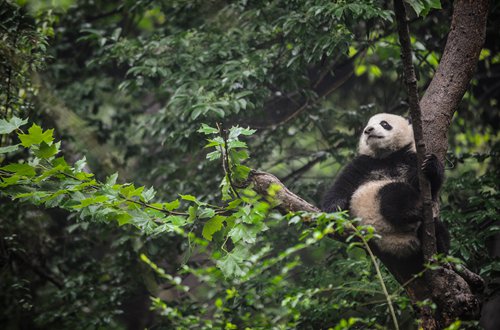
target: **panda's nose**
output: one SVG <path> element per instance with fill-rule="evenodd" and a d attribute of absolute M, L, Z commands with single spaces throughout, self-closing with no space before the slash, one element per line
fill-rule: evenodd
<path fill-rule="evenodd" d="M 370 126 L 371 127 L 367 127 L 364 131 L 364 133 L 368 135 L 369 134 L 374 130 L 374 128 Z"/>

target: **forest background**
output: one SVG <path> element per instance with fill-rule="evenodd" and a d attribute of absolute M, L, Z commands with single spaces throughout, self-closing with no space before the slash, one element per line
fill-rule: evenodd
<path fill-rule="evenodd" d="M 1 1 L 0 6 L 0 280 L 0 324 L 4 329 L 65 328 L 141 329 L 146 328 L 268 328 L 333 329 L 394 327 L 389 306 L 393 307 L 400 328 L 416 328 L 415 308 L 436 307 L 431 300 L 416 306 L 382 263 L 374 262 L 358 239 L 340 242 L 327 236 L 344 231 L 349 217 L 345 214 L 281 213 L 272 198 L 265 198 L 244 184 L 252 168 L 273 173 L 292 191 L 316 206 L 340 168 L 354 157 L 359 134 L 370 115 L 384 111 L 408 116 L 407 96 L 392 1 L 169 1 L 153 0 L 131 1 L 71 0 L 45 1 Z M 450 126 L 445 185 L 441 195 L 441 215 L 453 238 L 448 263 L 463 264 L 485 279 L 481 325 L 493 329 L 500 323 L 495 313 L 500 303 L 500 240 L 498 182 L 500 67 L 500 5 L 491 1 L 484 45 L 478 59 L 477 68 Z M 424 92 L 436 72 L 449 32 L 453 7 L 446 1 L 406 1 L 419 89 Z M 456 320 L 450 328 L 478 327 L 478 320 Z M 370 239 L 371 232 L 361 230 L 351 236 Z M 315 226 L 304 225 L 304 220 L 314 219 Z M 271 186 L 270 197 L 280 192 Z M 388 290 L 385 294 L 379 276 Z"/>

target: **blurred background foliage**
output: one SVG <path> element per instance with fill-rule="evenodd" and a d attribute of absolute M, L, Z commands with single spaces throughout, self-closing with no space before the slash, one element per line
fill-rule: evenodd
<path fill-rule="evenodd" d="M 206 161 L 205 136 L 197 131 L 202 123 L 227 128 L 236 125 L 258 129 L 247 141 L 251 156 L 246 165 L 276 174 L 291 190 L 317 205 L 341 166 L 355 155 L 358 135 L 368 118 L 377 111 L 407 115 L 407 104 L 391 2 L 369 0 L 345 1 L 287 1 L 83 0 L 5 1 L 0 2 L 0 112 L 3 119 L 15 115 L 54 128 L 66 157 L 75 161 L 85 155 L 93 172 L 101 179 L 117 171 L 121 180 L 155 187 L 161 200 L 174 200 L 181 192 L 217 205 L 222 197 L 218 187 L 224 175 L 220 163 Z M 292 328 L 309 329 L 389 326 L 387 305 L 374 276 L 373 266 L 364 252 L 325 238 L 264 268 L 246 280 L 225 279 L 204 250 L 193 249 L 190 241 L 176 235 L 146 237 L 131 229 L 78 221 L 64 210 L 35 208 L 0 196 L 0 324 L 4 329 L 67 328 L 89 329 L 194 328 Z M 452 254 L 487 279 L 486 301 L 499 301 L 500 278 L 499 173 L 500 22 L 500 5 L 492 1 L 486 40 L 476 73 L 451 126 L 445 188 L 442 194 L 442 216 L 452 234 Z M 412 12 L 411 27 L 419 87 L 424 90 L 434 74 L 446 40 L 452 7 L 445 1 L 441 10 L 432 10 L 423 18 Z M 301 229 L 288 226 L 272 213 L 256 244 L 277 254 L 298 245 Z M 408 300 L 389 274 L 384 272 L 402 327 L 415 327 Z M 0 158 L 2 162 L 13 162 L 25 155 L 16 153 Z M 3 136 L 0 146 L 9 145 L 9 136 Z M 429 1 L 407 1 L 414 5 Z M 485 308 L 484 323 L 490 317 Z M 187 294 L 180 287 L 189 286 Z"/>

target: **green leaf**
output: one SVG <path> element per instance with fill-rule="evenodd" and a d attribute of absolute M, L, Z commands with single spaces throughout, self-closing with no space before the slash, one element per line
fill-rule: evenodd
<path fill-rule="evenodd" d="M 37 182 L 35 183 L 41 182 L 47 178 L 59 174 L 62 168 L 62 166 L 58 165 L 60 166 L 57 166 L 47 170 L 45 170 L 38 176 L 32 181 Z"/>
<path fill-rule="evenodd" d="M 249 258 L 250 251 L 247 246 L 240 245 L 235 247 L 231 253 L 229 253 L 221 259 L 217 261 L 217 265 L 223 273 L 225 277 L 236 277 L 245 276 L 246 272 L 243 267 L 245 266 L 245 261 Z"/>
<path fill-rule="evenodd" d="M 250 230 L 251 226 L 246 225 L 240 223 L 235 226 L 229 231 L 228 235 L 232 240 L 235 243 L 242 241 L 249 243 L 254 243 L 255 241 L 255 236 Z"/>
<path fill-rule="evenodd" d="M 248 167 L 243 165 L 238 165 L 233 168 L 233 177 L 239 180 L 245 180 L 248 176 L 251 171 L 251 168 Z"/>
<path fill-rule="evenodd" d="M 85 168 L 87 164 L 86 163 L 86 157 L 84 156 L 83 158 L 75 162 L 74 166 L 75 172 L 82 172 L 84 168 Z"/>
<path fill-rule="evenodd" d="M 20 164 L 10 164 L 6 166 L 0 168 L 2 170 L 14 173 L 20 176 L 25 176 L 30 177 L 35 176 L 36 172 L 34 168 L 28 164 L 24 163 Z"/>
<path fill-rule="evenodd" d="M 206 148 L 216 146 L 222 146 L 224 145 L 224 141 L 222 137 L 218 136 L 213 139 L 209 139 L 207 140 L 209 143 L 203 147 Z"/>
<path fill-rule="evenodd" d="M 217 215 L 212 218 L 206 222 L 203 228 L 202 232 L 202 236 L 209 241 L 213 240 L 212 239 L 213 234 L 221 230 L 223 226 L 223 223 L 226 218 L 222 216 Z"/>
<path fill-rule="evenodd" d="M 142 192 L 141 196 L 144 202 L 148 202 L 153 199 L 156 193 L 156 192 L 152 186 L 151 188 Z"/>
<path fill-rule="evenodd" d="M 55 155 L 59 152 L 59 149 L 60 143 L 52 144 L 50 145 L 45 142 L 42 141 L 38 149 L 39 150 L 34 150 L 34 154 L 38 157 L 43 159 L 47 159 Z"/>
<path fill-rule="evenodd" d="M 247 148 L 247 144 L 245 142 L 237 140 L 233 140 L 228 143 L 228 147 L 229 149 L 236 148 Z"/>
<path fill-rule="evenodd" d="M 141 196 L 142 192 L 143 192 L 144 188 L 143 186 L 136 188 L 135 187 L 133 184 L 129 184 L 125 186 L 123 186 L 120 190 L 120 194 L 121 194 L 126 198 L 137 197 Z"/>
<path fill-rule="evenodd" d="M 245 273 L 241 267 L 240 264 L 240 260 L 231 254 L 227 254 L 223 259 L 217 261 L 217 266 L 219 267 L 226 278 L 233 277 L 239 277 L 244 275 Z"/>
<path fill-rule="evenodd" d="M 211 127 L 203 123 L 200 129 L 199 128 L 197 132 L 207 134 L 205 135 L 212 134 L 218 133 L 218 129 Z"/>
<path fill-rule="evenodd" d="M 243 128 L 238 126 L 233 126 L 235 127 L 231 127 L 230 130 L 228 138 L 231 139 L 236 139 L 238 136 L 243 135 L 247 135 L 245 136 L 251 135 L 256 132 L 256 130 L 247 128 Z"/>
<path fill-rule="evenodd" d="M 40 126 L 33 124 L 29 130 L 28 129 L 28 134 L 19 134 L 18 136 L 21 141 L 21 144 L 25 147 L 30 147 L 35 144 L 40 144 L 41 142 L 45 142 L 50 145 L 54 139 L 53 136 L 53 129 L 49 129 L 44 132 Z"/>
<path fill-rule="evenodd" d="M 373 76 L 377 77 L 377 78 L 382 76 L 382 72 L 380 68 L 378 66 L 374 65 L 371 65 L 369 66 L 370 72 Z"/>
<path fill-rule="evenodd" d="M 242 135 L 249 136 L 255 133 L 257 131 L 254 129 L 246 128 L 242 128 L 240 132 L 241 134 Z"/>
<path fill-rule="evenodd" d="M 79 205 L 72 206 L 74 207 L 72 208 L 79 209 L 94 204 L 99 204 L 104 202 L 108 200 L 108 197 L 103 195 L 99 195 L 99 196 L 92 197 L 81 200 Z"/>
<path fill-rule="evenodd" d="M 251 95 L 253 95 L 253 92 L 251 91 L 242 91 L 244 92 L 240 92 L 236 94 L 235 93 L 235 97 L 238 99 Z"/>
<path fill-rule="evenodd" d="M 236 199 L 232 201 L 231 201 L 226 208 L 226 210 L 229 210 L 234 209 L 239 206 L 242 202 L 242 200 L 240 199 Z"/>
<path fill-rule="evenodd" d="M 196 120 L 199 116 L 201 114 L 205 112 L 204 110 L 206 109 L 205 105 L 197 105 L 192 112 L 190 117 L 192 120 Z"/>
<path fill-rule="evenodd" d="M 163 208 L 167 210 L 167 211 L 171 211 L 176 209 L 180 207 L 180 201 L 177 199 L 173 201 L 168 203 L 164 203 L 162 204 Z"/>
<path fill-rule="evenodd" d="M 27 118 L 23 120 L 17 117 L 13 116 L 10 120 L 0 119 L 0 134 L 8 134 L 12 132 L 28 122 Z"/>
<path fill-rule="evenodd" d="M 190 206 L 188 209 L 189 218 L 188 216 L 188 222 L 191 223 L 196 219 L 197 209 L 198 211 L 198 206 L 196 205 L 194 206 Z"/>
<path fill-rule="evenodd" d="M 208 109 L 216 113 L 219 117 L 223 118 L 225 115 L 225 114 L 224 110 L 223 110 L 219 108 L 213 107 L 211 107 Z"/>
<path fill-rule="evenodd" d="M 54 167 L 60 167 L 61 171 L 69 170 L 70 168 L 66 161 L 65 161 L 64 157 L 60 157 L 53 159 L 51 162 Z"/>
<path fill-rule="evenodd" d="M 247 150 L 241 149 L 239 150 L 230 150 L 229 154 L 231 158 L 235 164 L 239 164 L 242 161 L 249 158 L 249 155 Z"/>
<path fill-rule="evenodd" d="M 105 184 L 109 186 L 112 186 L 116 184 L 118 176 L 118 173 L 115 173 L 111 175 L 106 178 L 106 182 Z"/>
<path fill-rule="evenodd" d="M 218 150 L 214 150 L 216 151 L 211 152 L 206 155 L 206 158 L 211 161 L 219 159 L 221 156 L 221 152 Z"/>
<path fill-rule="evenodd" d="M 141 230 L 145 233 L 150 235 L 153 231 L 157 226 L 157 225 L 149 215 L 142 210 L 138 209 L 136 209 L 128 213 L 132 216 L 131 223 Z"/>
<path fill-rule="evenodd" d="M 360 64 L 362 65 L 360 65 L 356 66 L 354 72 L 356 76 L 360 76 L 364 74 L 366 72 L 367 68 L 367 67 L 368 66 Z"/>
<path fill-rule="evenodd" d="M 3 154 L 15 151 L 18 149 L 20 144 L 15 144 L 17 145 L 13 145 L 4 147 L 0 147 L 0 154 Z"/>
<path fill-rule="evenodd" d="M 171 215 L 164 219 L 167 221 L 173 224 L 174 226 L 179 227 L 180 227 L 186 224 L 186 218 L 178 215 Z"/>
<path fill-rule="evenodd" d="M 0 182 L 0 187 L 8 187 L 8 186 L 17 184 L 22 178 L 18 175 L 17 174 L 9 177 L 4 177 L 0 176 L 1 181 Z"/>
<path fill-rule="evenodd" d="M 405 0 L 414 10 L 417 15 L 425 17 L 429 13 L 431 9 L 442 9 L 440 0 Z"/>
<path fill-rule="evenodd" d="M 184 200 L 195 202 L 197 201 L 196 197 L 195 197 L 191 195 L 184 195 L 180 194 L 180 197 Z"/>
<path fill-rule="evenodd" d="M 210 218 L 214 216 L 215 215 L 215 211 L 211 208 L 204 208 L 202 209 L 201 209 L 198 215 L 199 218 Z"/>
<path fill-rule="evenodd" d="M 130 214 L 126 213 L 120 213 L 116 218 L 116 219 L 118 222 L 119 226 L 122 226 L 131 222 L 132 216 Z"/>

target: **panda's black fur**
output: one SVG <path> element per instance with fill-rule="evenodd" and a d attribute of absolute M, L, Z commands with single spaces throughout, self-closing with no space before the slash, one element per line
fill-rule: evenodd
<path fill-rule="evenodd" d="M 351 216 L 360 218 L 362 224 L 372 225 L 381 238 L 372 240 L 372 246 L 379 256 L 407 260 L 421 254 L 421 243 L 422 204 L 420 197 L 417 169 L 417 163 L 411 123 L 406 119 L 400 116 L 382 113 L 372 117 L 363 131 L 359 144 L 359 155 L 341 171 L 334 183 L 323 199 L 322 209 L 327 212 L 349 209 Z M 444 178 L 444 168 L 435 155 L 428 155 L 425 160 L 423 170 L 431 184 L 432 198 L 436 199 Z M 449 236 L 447 230 L 439 219 L 435 219 L 438 252 L 447 253 L 449 246 Z"/>

